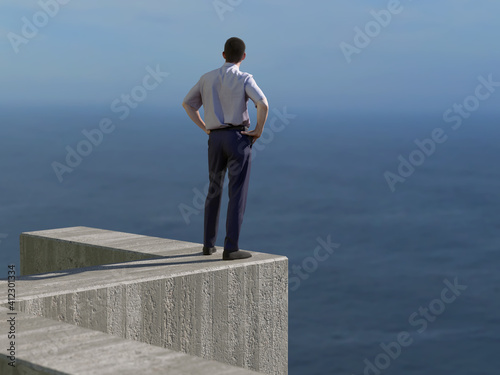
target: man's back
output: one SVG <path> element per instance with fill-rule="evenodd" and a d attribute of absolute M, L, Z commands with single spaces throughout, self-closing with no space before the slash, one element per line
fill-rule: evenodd
<path fill-rule="evenodd" d="M 198 82 L 191 90 L 185 98 L 185 102 L 192 107 L 198 109 L 202 104 L 205 112 L 205 121 L 207 129 L 214 129 L 229 125 L 250 125 L 250 121 L 247 106 L 248 99 L 251 99 L 255 104 L 265 99 L 265 95 L 257 85 L 251 74 L 240 71 L 238 65 L 227 61 L 222 67 L 211 71 L 203 75 Z"/>

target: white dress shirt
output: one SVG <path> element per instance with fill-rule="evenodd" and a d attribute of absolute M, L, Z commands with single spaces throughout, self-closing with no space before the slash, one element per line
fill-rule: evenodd
<path fill-rule="evenodd" d="M 248 99 L 251 99 L 255 105 L 260 101 L 265 99 L 265 95 L 256 83 L 251 74 L 245 72 L 241 72 L 236 64 L 226 62 L 222 67 L 204 74 L 184 98 L 184 102 L 197 110 L 203 105 L 204 109 L 204 119 L 206 128 L 210 130 L 224 127 L 241 125 L 250 126 L 250 121 L 247 106 Z"/>

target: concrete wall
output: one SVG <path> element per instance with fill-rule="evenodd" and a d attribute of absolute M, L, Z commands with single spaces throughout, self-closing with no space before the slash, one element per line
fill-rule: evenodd
<path fill-rule="evenodd" d="M 91 264 L 95 261 L 90 259 L 97 249 L 110 248 L 113 254 L 140 254 L 144 259 L 61 271 L 58 264 L 51 270 L 52 256 L 40 256 L 23 270 L 44 270 L 49 273 L 22 277 L 18 282 L 18 308 L 27 313 L 52 319 L 173 350 L 269 374 L 287 374 L 288 336 L 288 262 L 286 257 L 254 252 L 252 258 L 238 261 L 221 261 L 221 251 L 211 256 L 202 256 L 199 244 L 80 227 L 23 234 L 20 241 L 23 245 L 23 259 L 33 259 L 42 247 L 37 242 L 44 241 L 43 253 L 49 253 L 54 246 L 61 246 L 59 251 L 63 251 L 62 242 L 79 261 L 67 255 L 65 264 Z"/>

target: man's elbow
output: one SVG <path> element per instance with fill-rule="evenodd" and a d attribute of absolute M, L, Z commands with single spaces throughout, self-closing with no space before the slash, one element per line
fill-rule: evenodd
<path fill-rule="evenodd" d="M 257 108 L 261 108 L 267 110 L 269 109 L 269 105 L 267 99 L 268 98 L 264 98 L 257 102 Z"/>

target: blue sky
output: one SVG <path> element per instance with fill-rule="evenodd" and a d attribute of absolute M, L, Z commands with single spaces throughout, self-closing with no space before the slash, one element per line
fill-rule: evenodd
<path fill-rule="evenodd" d="M 373 30 L 368 44 L 352 55 L 350 64 L 339 46 L 344 42 L 355 47 L 355 27 L 365 32 L 368 24 L 375 28 L 372 11 L 387 13 L 391 3 L 395 10 L 398 0 L 374 1 L 223 0 L 166 0 L 132 1 L 60 0 L 59 10 L 24 43 L 18 45 L 16 54 L 11 32 L 24 38 L 22 29 L 26 19 L 43 25 L 42 3 L 53 4 L 58 0 L 27 1 L 23 0 L 4 0 L 0 6 L 0 65 L 2 69 L 0 99 L 4 105 L 108 105 L 141 83 L 148 66 L 159 67 L 170 75 L 155 90 L 149 92 L 144 104 L 169 109 L 179 107 L 183 97 L 202 73 L 221 66 L 223 44 L 228 37 L 238 36 L 246 41 L 248 56 L 241 69 L 252 73 L 273 106 L 327 111 L 364 110 L 416 111 L 429 110 L 442 111 L 473 93 L 480 75 L 500 80 L 500 50 L 498 46 L 500 2 L 496 0 L 464 0 L 420 1 L 402 0 L 386 25 Z M 499 92 L 480 104 L 483 111 L 497 110 Z"/>

